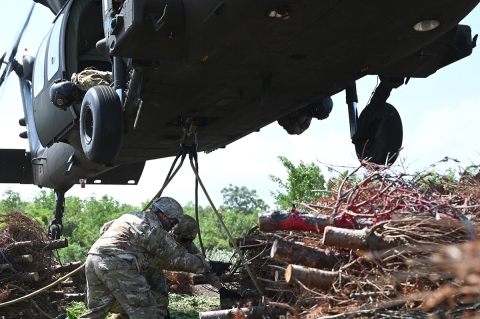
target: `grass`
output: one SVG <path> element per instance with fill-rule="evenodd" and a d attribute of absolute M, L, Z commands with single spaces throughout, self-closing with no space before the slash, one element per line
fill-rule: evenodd
<path fill-rule="evenodd" d="M 219 300 L 215 298 L 204 296 L 196 296 L 182 295 L 170 293 L 169 296 L 169 307 L 170 315 L 172 319 L 199 319 L 199 312 L 210 310 L 215 307 L 219 307 Z"/>
<path fill-rule="evenodd" d="M 169 296 L 169 308 L 171 319 L 198 319 L 199 315 L 199 312 L 206 311 L 219 306 L 219 302 L 218 299 L 204 296 L 194 296 L 175 294 L 171 293 Z M 72 302 L 66 310 L 67 318 L 70 319 L 77 319 L 87 310 L 83 302 Z"/>

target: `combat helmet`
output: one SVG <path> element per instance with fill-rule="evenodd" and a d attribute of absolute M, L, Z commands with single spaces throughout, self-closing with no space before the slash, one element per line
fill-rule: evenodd
<path fill-rule="evenodd" d="M 152 202 L 152 206 L 151 210 L 155 212 L 162 211 L 170 220 L 174 220 L 178 221 L 184 214 L 183 209 L 179 203 L 174 199 L 169 197 L 161 197 L 156 199 Z"/>
<path fill-rule="evenodd" d="M 172 232 L 178 242 L 185 244 L 193 241 L 197 235 L 198 231 L 198 225 L 196 220 L 192 217 L 188 215 L 183 215 L 178 221 L 178 223 L 173 227 Z"/>

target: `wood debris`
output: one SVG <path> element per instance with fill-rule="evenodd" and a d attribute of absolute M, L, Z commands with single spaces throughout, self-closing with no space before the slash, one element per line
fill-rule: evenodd
<path fill-rule="evenodd" d="M 14 300 L 44 287 L 71 271 L 79 267 L 82 262 L 74 262 L 67 264 L 60 264 L 54 256 L 54 250 L 68 246 L 68 241 L 64 239 L 50 241 L 39 223 L 22 213 L 14 211 L 6 214 L 0 214 L 0 248 L 4 256 L 0 255 L 0 304 L 6 302 Z M 22 318 L 42 318 L 55 317 L 65 312 L 62 308 L 72 301 L 83 301 L 85 297 L 84 291 L 85 279 L 82 271 L 71 279 L 46 292 L 12 305 L 0 308 L 0 313 L 9 319 Z"/>
<path fill-rule="evenodd" d="M 288 211 L 272 211 L 259 214 L 259 230 L 242 239 L 236 239 L 258 281 L 267 293 L 266 300 L 287 304 L 294 308 L 300 318 L 359 318 L 400 317 L 425 318 L 432 316 L 455 318 L 480 316 L 480 269 L 480 251 L 476 226 L 480 204 L 480 178 L 465 171 L 459 181 L 439 179 L 440 183 L 433 183 L 425 172 L 411 176 L 388 169 L 367 167 L 365 177 L 357 180 L 350 173 L 344 180 L 330 180 L 331 197 L 325 196 L 312 203 L 296 203 L 302 210 L 294 208 Z M 240 274 L 239 291 L 255 289 L 241 265 L 237 263 Z M 262 301 L 258 293 L 252 306 L 260 306 Z"/>

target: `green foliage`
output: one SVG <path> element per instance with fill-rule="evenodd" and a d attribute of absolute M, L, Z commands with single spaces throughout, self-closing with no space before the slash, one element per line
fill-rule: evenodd
<path fill-rule="evenodd" d="M 170 293 L 169 296 L 169 310 L 171 318 L 180 319 L 198 319 L 199 315 L 199 312 L 206 311 L 219 307 L 219 299 L 205 296 L 193 296 Z M 86 310 L 85 304 L 82 302 L 72 302 L 66 309 L 66 314 L 68 319 L 78 319 Z M 107 319 L 111 317 L 111 314 L 108 314 Z"/>
<path fill-rule="evenodd" d="M 363 179 L 354 174 L 350 176 L 349 177 L 350 173 L 347 169 L 343 173 L 339 173 L 339 175 L 335 177 L 330 178 L 327 184 L 328 189 L 331 190 L 332 188 L 339 187 L 348 176 L 348 180 L 346 182 L 351 183 L 349 184 L 355 185 L 359 184 L 362 180 Z M 325 193 L 329 196 L 331 196 L 331 192 L 329 192 Z"/>
<path fill-rule="evenodd" d="M 87 310 L 85 304 L 82 302 L 77 302 L 73 301 L 65 310 L 66 310 L 66 318 L 69 319 L 76 319 L 78 318 Z M 109 314 L 106 318 L 106 319 L 111 318 L 112 314 Z"/>
<path fill-rule="evenodd" d="M 199 214 L 200 228 L 202 239 L 205 249 L 213 249 L 214 247 L 221 249 L 232 250 L 229 246 L 228 237 L 216 215 L 210 206 L 203 207 L 199 205 Z M 240 237 L 246 235 L 251 228 L 256 226 L 258 222 L 258 214 L 254 212 L 254 213 L 248 215 L 235 213 L 234 211 L 221 211 L 220 214 L 223 221 L 233 237 Z M 193 203 L 189 202 L 183 207 L 185 213 L 195 218 L 195 207 Z M 198 235 L 195 244 L 199 245 Z"/>
<path fill-rule="evenodd" d="M 219 306 L 219 299 L 203 296 L 196 296 L 182 295 L 170 293 L 169 296 L 169 310 L 171 318 L 180 319 L 199 319 L 199 312 L 206 311 Z"/>
<path fill-rule="evenodd" d="M 442 174 L 432 170 L 432 171 L 420 174 L 418 172 L 417 174 L 419 177 L 418 181 L 421 188 L 426 189 L 431 189 L 437 191 L 441 193 L 454 191 L 458 183 L 458 178 L 456 173 L 453 169 L 449 168 Z"/>
<path fill-rule="evenodd" d="M 62 261 L 67 262 L 74 260 L 85 260 L 88 251 L 93 244 L 99 237 L 99 230 L 103 224 L 120 216 L 128 212 L 132 212 L 140 210 L 138 207 L 126 204 L 122 204 L 108 195 L 104 195 L 99 199 L 93 196 L 85 200 L 80 199 L 77 197 L 66 197 L 64 220 L 63 218 L 64 229 L 63 233 L 68 239 L 70 244 L 68 248 L 60 250 L 60 254 Z"/>
<path fill-rule="evenodd" d="M 35 219 L 46 229 L 48 225 L 54 216 L 54 212 L 56 204 L 55 198 L 55 194 L 53 190 L 49 190 L 48 194 L 46 190 L 42 190 L 34 197 L 33 202 L 28 203 L 25 208 L 25 213 L 32 218 Z"/>
<path fill-rule="evenodd" d="M 225 209 L 235 212 L 235 213 L 252 214 L 259 211 L 264 211 L 268 209 L 268 205 L 261 199 L 259 199 L 256 190 L 250 190 L 244 186 L 240 187 L 230 184 L 228 188 L 223 188 L 221 192 L 223 196 L 224 206 Z"/>
<path fill-rule="evenodd" d="M 66 314 L 68 319 L 76 319 L 80 317 L 86 310 L 85 304 L 82 302 L 77 302 L 73 301 L 66 309 Z"/>
<path fill-rule="evenodd" d="M 273 175 L 269 175 L 270 180 L 278 184 L 279 187 L 284 190 L 284 192 L 280 191 L 272 192 L 271 193 L 275 200 L 275 204 L 282 209 L 286 209 L 291 208 L 293 203 L 300 202 L 312 202 L 320 197 L 317 192 L 313 192 L 313 190 L 326 190 L 326 185 L 324 176 L 322 173 L 320 168 L 314 163 L 306 164 L 300 161 L 300 165 L 296 166 L 284 156 L 278 156 L 279 160 L 287 170 L 288 177 L 285 182 L 280 178 Z"/>
<path fill-rule="evenodd" d="M 20 193 L 14 191 L 10 189 L 7 189 L 1 196 L 5 198 L 1 200 L 0 201 L 0 213 L 6 213 L 14 210 L 23 212 L 27 203 L 22 200 L 20 196 Z"/>

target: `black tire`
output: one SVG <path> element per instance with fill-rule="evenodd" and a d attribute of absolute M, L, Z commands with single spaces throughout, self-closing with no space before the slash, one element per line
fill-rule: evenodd
<path fill-rule="evenodd" d="M 369 140 L 364 140 L 356 141 L 355 146 L 356 154 L 359 159 L 365 159 L 372 163 L 383 165 L 388 164 L 390 165 L 394 163 L 398 156 L 399 151 L 402 145 L 403 137 L 403 128 L 401 119 L 399 114 L 395 107 L 388 103 L 386 103 L 383 118 L 380 120 L 376 120 L 368 130 Z M 363 122 L 359 118 L 359 123 Z M 363 111 L 360 117 L 362 119 Z"/>
<path fill-rule="evenodd" d="M 99 85 L 91 88 L 87 91 L 82 103 L 80 115 L 80 136 L 83 152 L 90 161 L 103 164 L 110 163 L 116 158 L 121 147 L 123 134 L 123 118 L 121 101 L 113 88 L 103 85 Z"/>

